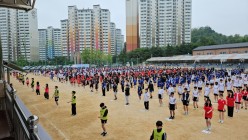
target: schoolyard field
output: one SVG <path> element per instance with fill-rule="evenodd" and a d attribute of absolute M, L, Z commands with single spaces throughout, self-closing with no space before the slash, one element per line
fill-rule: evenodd
<path fill-rule="evenodd" d="M 178 100 L 178 93 L 174 93 L 177 98 L 177 106 L 175 119 L 171 121 L 166 120 L 170 115 L 168 105 L 168 95 L 164 93 L 164 106 L 160 108 L 157 96 L 158 88 L 154 84 L 155 90 L 153 94 L 153 99 L 150 99 L 150 111 L 144 111 L 144 100 L 139 101 L 137 93 L 137 89 L 131 88 L 130 105 L 125 107 L 125 97 L 119 84 L 117 96 L 119 100 L 113 100 L 114 98 L 113 91 L 106 92 L 106 96 L 103 98 L 101 91 L 101 84 L 99 84 L 99 91 L 90 92 L 89 86 L 84 87 L 72 86 L 68 83 L 61 83 L 57 81 L 51 81 L 49 77 L 37 76 L 32 74 L 28 74 L 29 79 L 34 78 L 35 82 L 39 81 L 41 86 L 41 95 L 38 96 L 31 88 L 21 84 L 13 77 L 11 77 L 11 82 L 16 90 L 18 95 L 31 112 L 39 117 L 39 123 L 44 127 L 54 140 L 145 140 L 149 139 L 153 129 L 156 128 L 155 124 L 157 120 L 163 121 L 165 131 L 166 131 L 168 140 L 248 140 L 248 125 L 246 124 L 248 121 L 248 110 L 241 109 L 240 113 L 234 113 L 234 118 L 228 118 L 225 112 L 225 119 L 223 124 L 218 123 L 218 119 L 219 113 L 217 109 L 217 104 L 212 102 L 214 106 L 214 112 L 212 122 L 212 130 L 210 134 L 203 133 L 202 130 L 206 128 L 204 116 L 203 103 L 204 105 L 203 93 L 201 94 L 198 109 L 193 110 L 192 100 L 191 98 L 189 109 L 189 115 L 185 116 L 184 114 L 182 102 Z M 109 110 L 108 121 L 106 126 L 108 134 L 104 137 L 100 135 L 102 132 L 101 123 L 98 117 L 100 108 L 99 105 L 103 101 Z M 71 104 L 66 102 L 71 101 L 71 91 L 76 90 L 77 106 L 77 116 L 71 116 Z M 55 85 L 57 85 L 60 93 L 59 106 L 56 105 L 54 99 L 52 97 Z M 49 83 L 49 89 L 50 99 L 46 100 L 43 95 L 44 91 L 45 83 Z M 213 99 L 213 95 L 211 93 L 211 99 Z M 226 93 L 224 95 L 226 98 Z"/>

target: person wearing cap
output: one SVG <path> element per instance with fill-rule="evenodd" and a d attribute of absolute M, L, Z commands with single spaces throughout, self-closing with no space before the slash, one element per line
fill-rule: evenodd
<path fill-rule="evenodd" d="M 156 125 L 157 128 L 153 130 L 151 137 L 150 135 L 150 140 L 166 140 L 167 139 L 167 135 L 164 129 L 163 130 L 163 125 L 162 121 L 158 121 L 157 120 Z"/>
<path fill-rule="evenodd" d="M 189 96 L 189 92 L 187 92 L 187 88 L 184 88 L 184 91 L 182 95 L 182 100 L 181 98 L 182 101 L 185 113 L 183 114 L 188 115 L 188 107 L 190 99 Z"/>
<path fill-rule="evenodd" d="M 70 115 L 75 116 L 76 114 L 76 95 L 75 97 L 76 91 L 72 91 L 72 96 L 71 101 L 67 102 L 70 103 L 71 103 L 71 104 L 72 109 L 71 107 L 72 114 Z"/>
<path fill-rule="evenodd" d="M 58 86 L 55 86 L 55 89 L 54 94 L 52 98 L 55 97 L 56 106 L 57 104 L 58 106 L 59 94 Z"/>
<path fill-rule="evenodd" d="M 126 85 L 125 92 L 126 105 L 129 105 L 129 101 L 130 89 L 128 82 Z"/>
<path fill-rule="evenodd" d="M 148 92 L 148 88 L 145 89 L 144 98 L 144 105 L 146 110 L 148 111 L 149 109 L 149 102 L 150 94 Z"/>
<path fill-rule="evenodd" d="M 104 103 L 101 103 L 100 106 L 101 110 L 100 108 L 100 116 L 97 118 L 100 118 L 102 126 L 103 132 L 100 134 L 103 136 L 105 136 L 107 133 L 105 125 L 107 123 L 108 117 L 108 110 Z"/>

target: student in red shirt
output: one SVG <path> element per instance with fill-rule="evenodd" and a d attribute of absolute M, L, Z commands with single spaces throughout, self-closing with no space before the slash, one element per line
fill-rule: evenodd
<path fill-rule="evenodd" d="M 234 105 L 235 99 L 234 98 L 233 91 L 231 90 L 229 91 L 228 92 L 228 96 L 226 97 L 227 103 L 227 107 L 228 109 L 227 108 L 228 116 L 229 117 L 233 117 Z"/>
<path fill-rule="evenodd" d="M 223 98 L 223 94 L 222 93 L 219 95 L 220 99 L 218 100 L 218 104 L 219 118 L 219 123 L 223 123 L 224 121 L 224 112 L 226 111 L 225 108 L 226 102 Z"/>
<path fill-rule="evenodd" d="M 242 94 L 240 93 L 240 89 L 238 86 L 237 91 L 234 95 L 235 103 L 236 112 L 238 113 L 240 109 L 240 106 L 242 98 Z"/>
<path fill-rule="evenodd" d="M 46 99 L 49 99 L 49 89 L 48 84 L 46 84 L 44 96 Z"/>
<path fill-rule="evenodd" d="M 205 130 L 210 131 L 211 129 L 211 121 L 213 114 L 213 108 L 211 102 L 212 101 L 208 98 L 207 97 L 206 102 L 204 106 L 205 113 L 205 117 L 207 129 Z"/>
<path fill-rule="evenodd" d="M 243 100 L 241 102 L 241 110 L 243 108 L 243 104 L 245 104 L 245 110 L 247 110 L 248 98 L 248 88 L 246 87 L 245 86 L 241 93 L 242 94 L 242 98 Z"/>

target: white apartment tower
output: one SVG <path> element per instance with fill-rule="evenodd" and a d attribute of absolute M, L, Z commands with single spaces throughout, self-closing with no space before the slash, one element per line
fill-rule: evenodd
<path fill-rule="evenodd" d="M 148 47 L 157 46 L 162 47 L 168 45 L 179 45 L 183 43 L 191 43 L 191 10 L 192 0 L 140 0 L 139 9 L 140 19 L 139 17 L 140 26 L 139 24 L 140 30 L 140 47 Z"/>
<path fill-rule="evenodd" d="M 67 20 L 62 20 L 60 21 L 61 25 L 61 42 L 62 52 L 62 56 L 67 57 L 69 60 L 69 31 L 68 20 L 66 19 Z"/>
<path fill-rule="evenodd" d="M 47 60 L 47 30 L 45 29 L 38 29 L 39 35 L 39 52 L 40 60 L 43 61 Z"/>
<path fill-rule="evenodd" d="M 20 54 L 28 58 L 26 59 L 29 61 L 35 61 L 33 62 L 39 61 L 39 53 L 38 29 L 37 10 L 38 9 L 34 9 L 28 12 L 21 10 L 16 10 L 18 11 L 17 14 L 18 19 L 17 24 L 18 44 L 18 48 L 20 48 Z"/>
<path fill-rule="evenodd" d="M 111 55 L 116 55 L 116 27 L 115 23 L 111 22 L 110 25 L 111 39 Z"/>
<path fill-rule="evenodd" d="M 54 28 L 51 26 L 50 26 L 46 29 L 39 29 L 39 46 L 40 56 L 40 60 L 43 60 L 52 59 L 57 56 L 62 56 L 62 52 L 61 37 L 61 30 L 59 29 Z"/>
<path fill-rule="evenodd" d="M 57 29 L 57 28 L 53 30 L 53 39 L 54 51 L 54 55 L 55 57 L 62 56 L 62 52 L 61 39 L 61 29 Z"/>
<path fill-rule="evenodd" d="M 94 44 L 93 23 L 93 10 L 91 9 L 81 9 L 77 11 L 78 25 L 78 36 L 80 52 L 82 52 L 84 49 L 85 48 L 91 49 Z"/>
<path fill-rule="evenodd" d="M 116 29 L 116 55 L 119 55 L 123 49 L 124 47 L 124 37 L 121 32 L 121 29 Z"/>
<path fill-rule="evenodd" d="M 4 60 L 15 61 L 22 56 L 29 61 L 39 61 L 38 40 L 38 30 L 37 15 L 37 11 L 36 9 L 30 10 L 32 11 L 27 12 L 20 10 L 11 9 L 5 8 L 0 8 L 0 27 L 2 46 L 3 58 Z"/>

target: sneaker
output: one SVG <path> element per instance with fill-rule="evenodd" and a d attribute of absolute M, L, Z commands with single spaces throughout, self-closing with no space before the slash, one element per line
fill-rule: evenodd
<path fill-rule="evenodd" d="M 244 109 L 247 110 L 247 108 Z"/>
<path fill-rule="evenodd" d="M 105 132 L 104 131 L 103 136 L 106 136 L 107 132 Z"/>
<path fill-rule="evenodd" d="M 223 124 L 225 122 L 223 120 L 219 123 Z"/>
<path fill-rule="evenodd" d="M 218 123 L 221 123 L 221 120 L 219 120 Z"/>
<path fill-rule="evenodd" d="M 173 119 L 172 115 L 170 118 L 169 116 L 169 119 Z"/>
<path fill-rule="evenodd" d="M 175 119 L 175 116 L 173 116 L 172 119 Z"/>
<path fill-rule="evenodd" d="M 104 132 L 102 132 L 101 135 L 104 135 Z"/>

